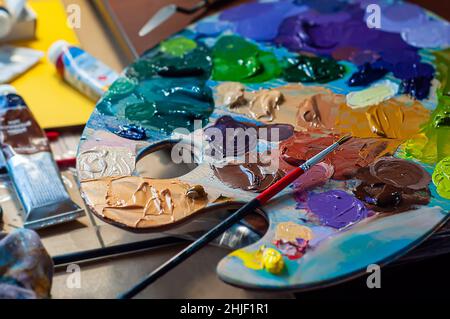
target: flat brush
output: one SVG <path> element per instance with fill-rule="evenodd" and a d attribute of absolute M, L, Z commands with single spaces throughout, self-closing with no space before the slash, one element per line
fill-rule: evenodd
<path fill-rule="evenodd" d="M 137 284 L 129 290 L 118 296 L 121 300 L 131 298 L 192 255 L 228 229 L 234 224 L 256 209 L 264 204 L 294 181 L 313 166 L 322 161 L 325 157 L 351 138 L 352 137 L 347 135 L 341 138 L 337 141 L 290 172 L 235 212 L 229 216 L 223 221 L 181 251 L 176 255 L 149 274 Z"/>

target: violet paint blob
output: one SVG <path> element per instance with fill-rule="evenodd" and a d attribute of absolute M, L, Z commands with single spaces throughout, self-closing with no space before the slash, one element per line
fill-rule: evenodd
<path fill-rule="evenodd" d="M 249 122 L 240 121 L 228 115 L 226 115 L 217 119 L 214 124 L 206 128 L 204 132 L 206 140 L 213 148 L 217 152 L 221 153 L 224 157 L 228 154 L 228 150 L 232 150 L 233 156 L 240 156 L 256 148 L 258 140 L 261 139 L 271 142 L 276 142 L 287 139 L 293 135 L 294 131 L 294 126 L 287 124 L 261 124 L 259 125 Z M 244 143 L 238 143 L 241 139 L 239 135 L 245 133 L 248 138 L 245 138 Z M 266 129 L 263 131 L 260 129 Z"/>
<path fill-rule="evenodd" d="M 307 8 L 304 6 L 299 6 L 292 3 L 292 1 L 279 1 L 281 2 L 267 3 L 248 3 L 225 11 L 219 16 L 220 20 L 230 22 L 233 26 L 235 32 L 245 37 L 258 41 L 268 41 L 272 40 L 276 37 L 279 26 L 286 17 L 305 11 Z"/>
<path fill-rule="evenodd" d="M 368 210 L 362 202 L 353 196 L 342 190 L 333 190 L 322 193 L 311 193 L 307 202 L 308 209 L 317 216 L 322 224 L 333 228 L 340 229 L 357 222 L 367 217 L 368 215 Z"/>

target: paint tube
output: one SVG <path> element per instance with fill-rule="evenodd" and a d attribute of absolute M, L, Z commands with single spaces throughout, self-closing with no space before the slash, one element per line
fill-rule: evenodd
<path fill-rule="evenodd" d="M 12 80 L 26 71 L 37 63 L 43 57 L 44 53 L 37 50 L 6 45 L 0 47 L 0 84 L 6 83 Z"/>
<path fill-rule="evenodd" d="M 0 0 L 0 38 L 2 38 L 9 34 L 14 24 L 17 20 L 24 8 L 26 0 Z"/>
<path fill-rule="evenodd" d="M 71 45 L 65 41 L 61 40 L 52 44 L 48 51 L 48 59 L 55 65 L 58 72 L 63 79 L 84 94 L 94 100 L 98 100 L 114 81 L 118 78 L 118 74 L 106 65 L 85 51 L 78 47 Z"/>
<path fill-rule="evenodd" d="M 84 215 L 84 211 L 71 200 L 64 186 L 57 167 L 52 156 L 47 138 L 24 101 L 15 91 L 14 87 L 3 84 L 0 88 L 0 139 L 2 152 L 6 160 L 7 169 L 16 191 L 25 211 L 24 222 L 24 227 L 35 229 L 41 228 L 75 219 Z"/>

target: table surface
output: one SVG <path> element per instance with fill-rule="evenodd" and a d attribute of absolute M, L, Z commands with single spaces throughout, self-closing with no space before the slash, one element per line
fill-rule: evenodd
<path fill-rule="evenodd" d="M 65 267 L 57 268 L 55 273 L 52 294 L 53 298 L 112 298 L 135 283 L 144 275 L 176 253 L 183 245 L 178 245 L 126 256 L 105 259 L 101 261 L 81 264 L 81 288 L 69 288 L 67 284 L 70 274 Z M 441 295 L 432 292 L 436 285 L 444 287 L 450 283 L 445 273 L 450 264 L 448 256 L 442 256 L 403 267 L 399 266 L 383 269 L 382 289 L 368 289 L 364 277 L 333 287 L 317 291 L 299 294 L 295 296 L 304 301 L 320 299 L 353 299 L 403 297 L 437 297 Z M 248 291 L 230 286 L 220 281 L 216 275 L 215 268 L 219 260 L 229 253 L 226 249 L 210 246 L 201 251 L 137 296 L 141 298 L 292 298 L 293 294 Z M 83 249 L 95 248 L 120 242 L 136 240 L 136 236 L 149 236 L 132 234 L 105 224 L 88 214 L 76 222 L 46 230 L 40 232 L 44 243 L 51 255 L 55 255 Z M 82 15 L 82 27 L 76 30 L 77 36 L 85 49 L 118 71 L 122 70 L 126 63 L 126 59 L 118 54 L 114 45 L 88 0 L 61 0 L 65 4 L 79 4 Z M 70 172 L 64 172 L 65 180 L 72 186 L 68 189 L 76 202 L 84 206 Z M 437 12 L 450 3 L 446 1 L 434 1 L 425 6 Z M 450 15 L 450 10 L 440 11 Z M 416 274 L 428 274 L 421 277 Z"/>

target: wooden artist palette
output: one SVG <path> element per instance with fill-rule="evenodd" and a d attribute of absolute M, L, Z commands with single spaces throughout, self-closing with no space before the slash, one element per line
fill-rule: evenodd
<path fill-rule="evenodd" d="M 447 128 L 445 103 L 448 96 L 447 65 L 449 60 L 448 24 L 416 6 L 403 4 L 382 5 L 381 28 L 367 28 L 364 2 L 350 5 L 339 1 L 333 6 L 321 1 L 291 1 L 265 2 L 240 6 L 203 20 L 150 50 L 129 67 L 98 103 L 85 129 L 78 152 L 77 165 L 83 197 L 96 216 L 119 227 L 134 231 L 158 231 L 220 208 L 238 206 L 250 200 L 288 171 L 330 144 L 340 136 L 350 133 L 355 137 L 261 209 L 269 221 L 269 229 L 261 240 L 247 247 L 233 252 L 221 261 L 217 269 L 219 277 L 232 284 L 249 288 L 296 290 L 328 285 L 365 273 L 369 264 L 386 264 L 416 246 L 447 220 L 449 187 L 447 157 L 450 153 L 445 144 L 450 134 Z M 156 167 L 142 164 L 147 154 L 164 148 L 172 149 L 173 161 L 194 157 L 194 168 L 182 176 L 164 179 L 151 178 Z M 229 128 L 252 129 L 258 136 L 234 148 L 234 136 L 221 143 L 214 134 Z M 282 256 L 281 267 L 269 268 L 263 256 L 266 248 L 276 249 Z M 180 153 L 179 145 L 190 146 L 188 153 Z M 424 36 L 424 30 L 432 30 L 437 36 Z"/>

